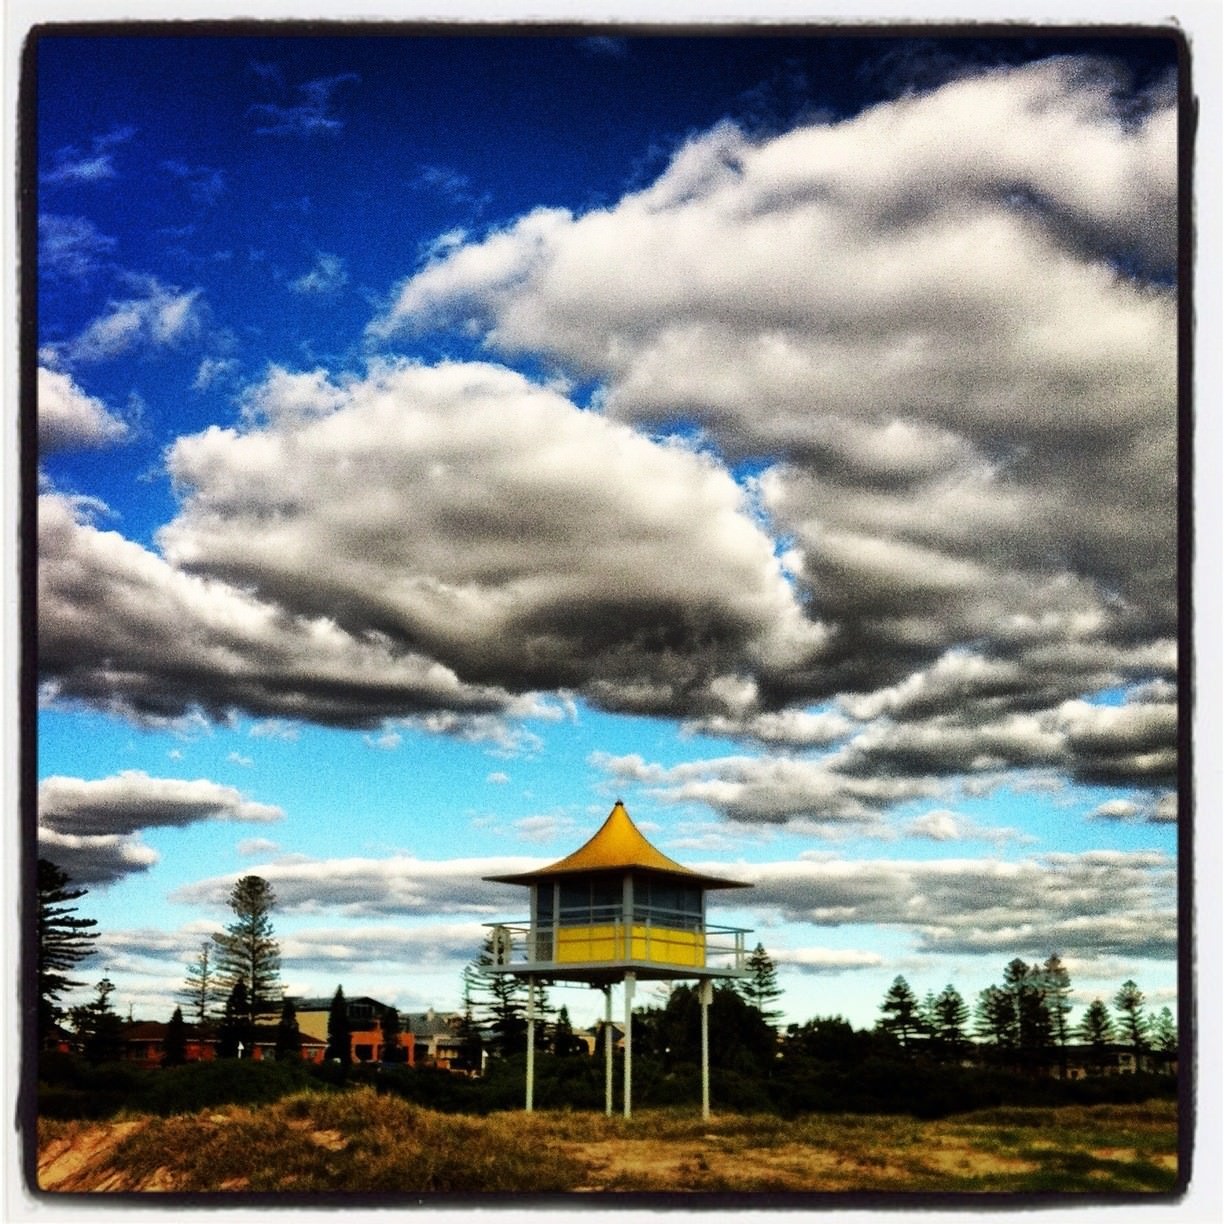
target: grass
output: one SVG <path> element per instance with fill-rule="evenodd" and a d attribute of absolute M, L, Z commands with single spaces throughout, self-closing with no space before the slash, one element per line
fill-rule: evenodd
<path fill-rule="evenodd" d="M 399 1194 L 542 1194 L 563 1192 L 732 1193 L 831 1192 L 1041 1194 L 1145 1194 L 1173 1192 L 1177 1187 L 1177 1120 L 1175 1103 L 985 1110 L 935 1122 L 894 1116 L 810 1115 L 786 1121 L 773 1116 L 726 1114 L 703 1120 L 695 1110 L 643 1110 L 631 1119 L 571 1110 L 503 1113 L 483 1116 L 444 1114 L 363 1088 L 336 1093 L 300 1092 L 269 1105 L 235 1105 L 172 1117 L 131 1118 L 112 1131 L 95 1123 L 42 1121 L 38 1131 L 48 1161 L 73 1143 L 82 1145 L 90 1158 L 67 1176 L 48 1176 L 45 1187 L 63 1190 L 159 1189 L 280 1193 L 349 1192 Z M 109 1148 L 96 1147 L 109 1134 Z"/>

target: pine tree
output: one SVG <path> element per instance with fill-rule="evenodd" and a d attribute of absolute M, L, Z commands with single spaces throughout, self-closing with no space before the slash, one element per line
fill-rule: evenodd
<path fill-rule="evenodd" d="M 462 978 L 463 989 L 462 998 L 463 1011 L 458 1028 L 459 1046 L 459 1053 L 453 1064 L 458 1070 L 476 1072 L 481 1069 L 483 1045 L 479 1029 L 474 1016 L 474 968 L 469 965 L 464 968 Z"/>
<path fill-rule="evenodd" d="M 181 1008 L 176 1006 L 164 1034 L 162 1066 L 170 1067 L 183 1065 L 186 1061 L 186 1027 Z"/>
<path fill-rule="evenodd" d="M 1176 1051 L 1178 1043 L 1176 1025 L 1169 1006 L 1164 1006 L 1151 1021 L 1149 1032 L 1149 1037 L 1153 1048 L 1162 1052 L 1171 1053 Z"/>
<path fill-rule="evenodd" d="M 992 984 L 979 993 L 975 1014 L 975 1032 L 1000 1052 L 1015 1050 L 1018 1043 L 1018 1025 L 1014 1001 L 1010 993 Z"/>
<path fill-rule="evenodd" d="M 61 994 L 85 984 L 66 976 L 78 963 L 94 954 L 92 943 L 98 936 L 96 920 L 76 917 L 76 907 L 66 904 L 87 894 L 87 889 L 70 887 L 70 877 L 49 860 L 39 859 L 37 865 L 38 912 L 37 953 L 38 1029 L 40 1044 L 46 1044 L 51 1037 L 54 1026 L 65 1014 L 59 1003 Z"/>
<path fill-rule="evenodd" d="M 1070 1004 L 1071 982 L 1069 973 L 1057 954 L 1051 954 L 1041 967 L 1041 982 L 1043 995 L 1050 1020 L 1051 1037 L 1059 1050 L 1060 1078 L 1067 1078 L 1066 1049 L 1070 1035 L 1069 1016 L 1072 1009 Z"/>
<path fill-rule="evenodd" d="M 491 972 L 490 968 L 495 962 L 492 934 L 486 938 L 484 946 L 474 968 L 474 982 L 478 991 L 484 995 L 484 1000 L 478 1000 L 481 1009 L 480 1024 L 489 1034 L 491 1046 L 498 1055 L 505 1056 L 523 1052 L 526 1048 L 526 982 L 512 974 Z"/>
<path fill-rule="evenodd" d="M 270 885 L 259 876 L 245 876 L 233 885 L 229 903 L 236 917 L 224 932 L 213 935 L 218 979 L 223 988 L 231 989 L 239 981 L 244 982 L 247 1013 L 244 1019 L 251 1029 L 263 1017 L 279 1012 L 281 989 L 279 979 L 280 952 L 274 937 L 270 914 L 275 902 L 275 895 Z"/>
<path fill-rule="evenodd" d="M 898 976 L 887 991 L 880 1009 L 884 1014 L 877 1027 L 896 1035 L 904 1048 L 909 1048 L 914 1037 L 923 1031 L 918 1000 L 903 976 Z"/>
<path fill-rule="evenodd" d="M 771 1006 L 783 993 L 777 982 L 776 964 L 768 955 L 763 945 L 759 941 L 747 961 L 748 977 L 737 981 L 736 986 L 744 1000 L 756 1009 L 767 1023 L 775 1026 L 781 1018 L 783 1012 Z"/>
<path fill-rule="evenodd" d="M 1123 1040 L 1127 1041 L 1137 1054 L 1147 1047 L 1148 1020 L 1144 1012 L 1144 996 L 1133 980 L 1126 980 L 1114 998 L 1114 1008 L 1119 1014 Z"/>
<path fill-rule="evenodd" d="M 351 1032 L 347 1003 L 341 986 L 338 985 L 330 1007 L 327 1030 L 328 1041 L 325 1056 L 328 1060 L 338 1062 L 345 1067 L 350 1066 L 352 1061 Z"/>
<path fill-rule="evenodd" d="M 1039 967 L 1029 965 L 1018 957 L 1004 967 L 1004 991 L 1010 996 L 1016 1019 L 1015 1031 L 1017 1048 L 1030 1063 L 1038 1059 L 1049 1044 L 1051 1033 L 1051 1018 L 1046 1004 Z"/>
<path fill-rule="evenodd" d="M 1099 998 L 1090 1004 L 1075 1031 L 1077 1036 L 1086 1044 L 1090 1046 L 1094 1060 L 1099 1067 L 1104 1058 L 1106 1048 L 1113 1039 L 1114 1035 L 1112 1020 L 1105 1005 Z"/>
<path fill-rule="evenodd" d="M 278 1061 L 299 1059 L 301 1054 L 302 1040 L 295 1007 L 291 1000 L 285 998 L 277 1027 L 275 1043 L 275 1056 Z"/>
<path fill-rule="evenodd" d="M 559 1056 L 567 1056 L 576 1052 L 581 1045 L 574 1036 L 572 1024 L 566 1005 L 561 1005 L 558 1011 L 552 1037 L 552 1051 Z"/>
<path fill-rule="evenodd" d="M 76 1031 L 82 1043 L 82 1051 L 87 1061 L 95 1064 L 119 1060 L 122 1049 L 122 1022 L 110 1002 L 110 997 L 116 988 L 108 976 L 104 976 L 96 985 L 94 999 L 87 1004 L 73 1008 L 71 1014 Z"/>
<path fill-rule="evenodd" d="M 396 1063 L 406 1060 L 402 1057 L 406 1052 L 401 1048 L 400 1035 L 402 1030 L 398 1010 L 393 1006 L 388 1006 L 383 1011 L 380 1022 L 382 1041 L 381 1062 Z"/>
<path fill-rule="evenodd" d="M 183 987 L 178 991 L 178 997 L 184 1001 L 198 1026 L 205 1027 L 214 1017 L 217 1005 L 223 1002 L 227 994 L 219 985 L 212 940 L 206 940 L 201 943 L 196 959 L 187 966 L 187 977 Z"/>
<path fill-rule="evenodd" d="M 218 1030 L 217 1055 L 221 1058 L 238 1058 L 245 1052 L 250 1053 L 252 1026 L 249 1018 L 250 1010 L 245 981 L 239 978 L 231 988 L 227 998 Z"/>
<path fill-rule="evenodd" d="M 932 1010 L 932 1021 L 934 1034 L 942 1051 L 957 1058 L 968 1046 L 966 1027 L 969 1023 L 970 1015 L 968 1007 L 959 992 L 949 983 L 935 999 Z"/>

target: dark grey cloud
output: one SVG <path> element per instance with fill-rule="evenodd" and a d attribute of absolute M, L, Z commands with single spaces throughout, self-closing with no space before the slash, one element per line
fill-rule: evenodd
<path fill-rule="evenodd" d="M 66 497 L 50 493 L 39 498 L 39 661 L 46 699 L 86 703 L 148 724 L 164 724 L 198 712 L 219 721 L 238 709 L 268 719 L 307 720 L 334 726 L 373 728 L 389 717 L 441 709 L 463 714 L 513 713 L 527 706 L 499 690 L 462 684 L 450 670 L 420 655 L 399 648 L 378 633 L 348 634 L 328 618 L 295 616 L 224 583 L 182 573 L 151 552 L 115 532 L 99 530 Z"/>
<path fill-rule="evenodd" d="M 38 790 L 39 822 L 62 833 L 86 835 L 129 834 L 145 828 L 178 827 L 207 820 L 269 822 L 281 819 L 285 813 L 279 807 L 249 800 L 236 788 L 204 779 L 155 778 L 134 769 L 101 780 L 54 776 L 43 779 Z"/>
<path fill-rule="evenodd" d="M 618 757 L 597 751 L 589 762 L 619 782 L 643 785 L 654 799 L 671 804 L 703 804 L 727 820 L 746 825 L 793 824 L 837 838 L 847 830 L 883 834 L 886 813 L 910 800 L 950 795 L 952 786 L 980 780 L 985 791 L 1029 774 L 1134 789 L 1144 798 L 1126 800 L 1151 812 L 1153 821 L 1175 821 L 1177 804 L 1159 795 L 1175 784 L 1177 760 L 1177 706 L 1171 701 L 1133 701 L 1118 705 L 1102 705 L 1074 699 L 1047 710 L 1005 712 L 975 721 L 972 704 L 966 712 L 895 721 L 881 712 L 907 693 L 877 695 L 873 718 L 849 730 L 842 743 L 818 756 L 793 750 L 803 742 L 795 736 L 767 745 L 767 753 L 698 759 L 667 767 L 647 762 L 636 754 Z"/>
<path fill-rule="evenodd" d="M 38 851 L 40 856 L 54 862 L 76 883 L 84 885 L 108 885 L 133 874 L 146 871 L 160 860 L 157 852 L 142 842 L 138 835 L 116 834 L 72 834 L 41 826 L 38 832 Z"/>
<path fill-rule="evenodd" d="M 42 780 L 38 792 L 38 853 L 52 860 L 75 881 L 85 884 L 108 884 L 149 869 L 160 856 L 141 840 L 140 831 L 150 828 L 183 826 L 205 820 L 267 822 L 279 820 L 284 814 L 280 808 L 246 799 L 237 789 L 203 779 L 189 780 L 151 777 L 140 771 L 126 771 L 114 776 L 91 780 L 53 775 Z"/>
<path fill-rule="evenodd" d="M 1079 780 L 1108 785 L 1157 787 L 1172 785 L 1177 774 L 1177 703 L 1134 701 L 1118 705 L 1100 705 L 1074 699 L 1049 710 L 1016 713 L 977 722 L 963 713 L 897 723 L 880 720 L 851 741 L 832 763 L 832 768 L 853 776 L 973 774 L 1009 769 L 1054 767 Z"/>

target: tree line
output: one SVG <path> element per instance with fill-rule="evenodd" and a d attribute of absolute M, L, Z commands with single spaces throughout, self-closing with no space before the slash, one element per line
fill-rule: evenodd
<path fill-rule="evenodd" d="M 1128 979 L 1113 996 L 1113 1014 L 1102 999 L 1093 1000 L 1076 1026 L 1070 1025 L 1071 976 L 1059 956 L 1052 955 L 1037 965 L 1016 957 L 1004 967 L 1001 983 L 982 989 L 972 1010 L 952 983 L 920 999 L 902 975 L 893 980 L 880 1005 L 876 1031 L 893 1042 L 900 1055 L 951 1062 L 982 1051 L 1000 1065 L 1033 1069 L 1056 1057 L 1065 1078 L 1068 1047 L 1077 1040 L 1102 1061 L 1110 1045 L 1122 1043 L 1136 1051 L 1175 1052 L 1178 1037 L 1169 1007 L 1149 1015 L 1140 988 Z M 233 921 L 203 942 L 190 965 L 164 1038 L 164 1062 L 170 1066 L 187 1060 L 188 1016 L 198 1029 L 215 1029 L 217 1055 L 232 1058 L 251 1048 L 261 1023 L 277 1017 L 273 1051 L 279 1059 L 299 1056 L 303 1044 L 293 1002 L 282 995 L 279 946 L 271 923 L 276 894 L 265 879 L 248 875 L 234 883 L 229 899 Z M 68 976 L 78 963 L 92 955 L 97 922 L 78 916 L 72 903 L 85 895 L 55 863 L 39 860 L 38 1013 L 40 1040 L 46 1046 L 59 1022 L 67 1020 L 89 1061 L 102 1062 L 119 1058 L 123 1026 L 111 1002 L 114 985 L 104 974 L 91 1001 L 65 1010 L 61 995 L 84 984 Z M 715 987 L 712 1018 L 720 1058 L 740 1056 L 768 1068 L 774 1059 L 842 1046 L 848 1053 L 847 1023 L 839 1017 L 818 1018 L 778 1031 L 780 990 L 775 964 L 759 942 L 748 958 L 746 977 Z M 479 1071 L 486 1057 L 512 1057 L 526 1050 L 528 984 L 516 975 L 492 972 L 495 956 L 491 934 L 474 960 L 464 968 L 455 1067 Z M 635 1049 L 670 1062 L 687 1059 L 696 1048 L 698 1019 L 696 990 L 676 985 L 659 1006 L 639 1008 L 633 1017 Z M 562 1056 L 585 1052 L 565 1006 L 553 1008 L 545 987 L 536 985 L 536 1048 Z M 338 985 L 329 1010 L 325 1059 L 347 1066 L 351 1061 L 351 1027 L 343 987 Z M 389 1006 L 378 1019 L 386 1063 L 403 1059 L 400 1016 Z"/>
<path fill-rule="evenodd" d="M 937 994 L 929 991 L 921 1001 L 902 975 L 894 980 L 880 1005 L 879 1028 L 894 1035 L 904 1049 L 953 1058 L 962 1056 L 975 1044 L 992 1054 L 997 1061 L 1028 1068 L 1045 1063 L 1053 1053 L 1065 1077 L 1068 1049 L 1075 1041 L 1088 1048 L 1094 1061 L 1102 1063 L 1111 1044 L 1124 1044 L 1137 1054 L 1153 1051 L 1172 1054 L 1177 1048 L 1177 1034 L 1172 1014 L 1167 1005 L 1154 1015 L 1147 1013 L 1145 996 L 1133 980 L 1125 981 L 1113 997 L 1113 1016 L 1102 998 L 1092 1000 L 1077 1025 L 1070 1025 L 1072 983 L 1069 972 L 1059 956 L 1052 954 L 1042 963 L 1030 964 L 1016 957 L 1003 969 L 1002 982 L 982 989 L 972 1011 L 951 983 Z"/>

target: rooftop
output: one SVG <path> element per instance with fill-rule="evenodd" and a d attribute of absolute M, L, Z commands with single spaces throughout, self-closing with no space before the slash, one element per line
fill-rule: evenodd
<path fill-rule="evenodd" d="M 552 864 L 529 872 L 510 875 L 485 877 L 490 881 L 520 884 L 527 884 L 557 876 L 584 872 L 642 870 L 680 877 L 708 888 L 750 887 L 746 883 L 703 874 L 687 868 L 665 855 L 651 844 L 633 822 L 622 802 L 618 799 L 604 823 L 588 841 L 574 852 Z"/>

